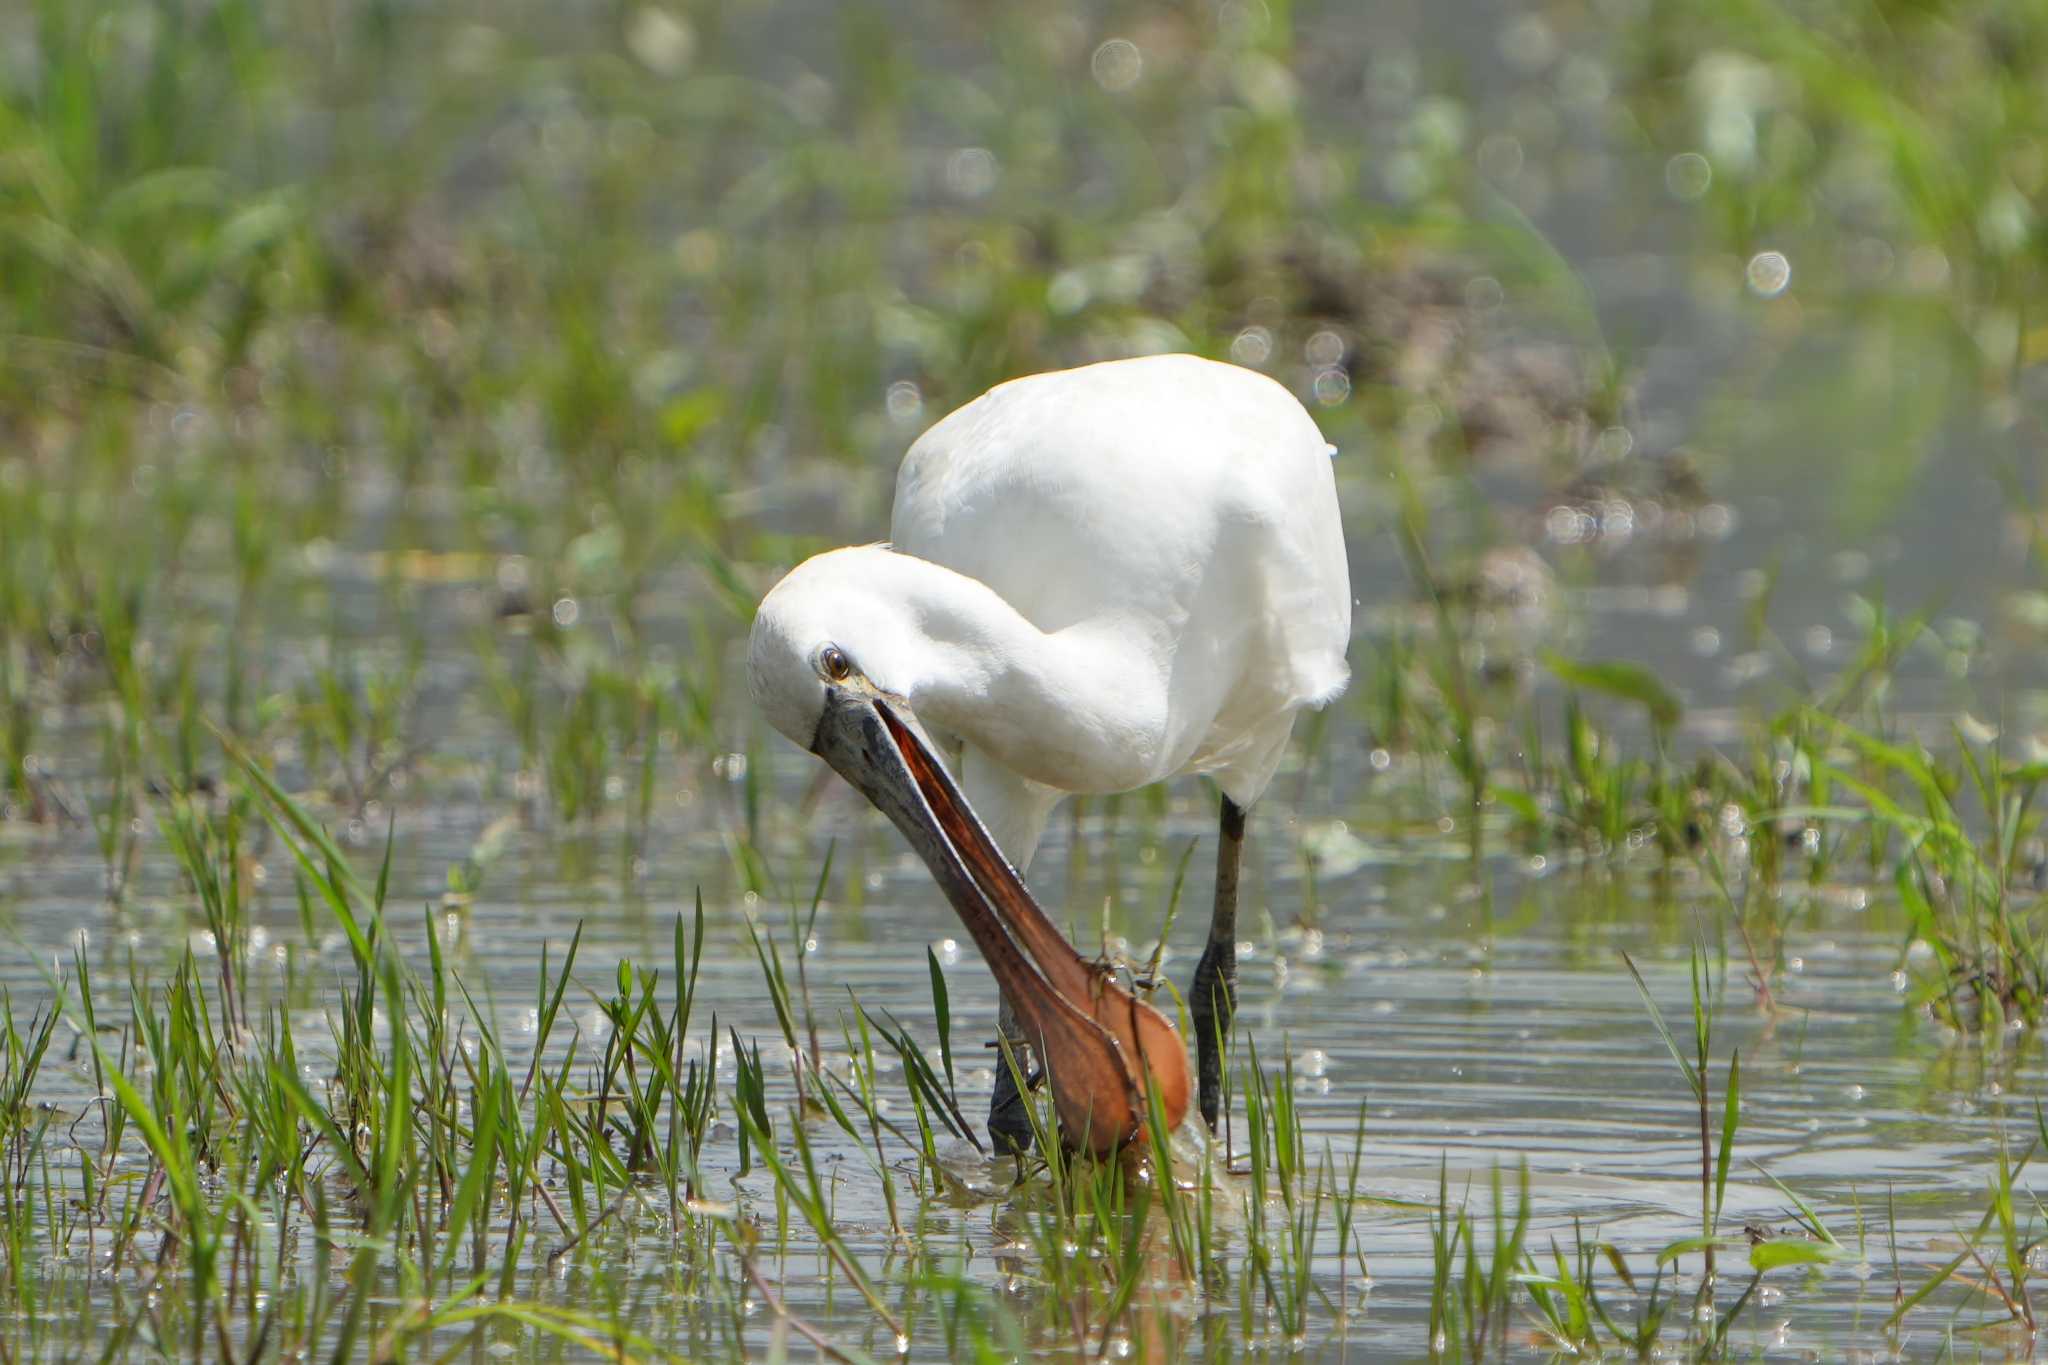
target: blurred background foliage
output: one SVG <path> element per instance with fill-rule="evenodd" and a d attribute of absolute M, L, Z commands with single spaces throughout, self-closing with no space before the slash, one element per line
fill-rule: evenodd
<path fill-rule="evenodd" d="M 144 955 L 185 954 L 164 995 L 188 1041 L 179 1067 L 151 1034 L 152 1096 L 185 1085 L 210 1129 L 222 1051 L 198 1045 L 202 962 L 263 965 L 295 1012 L 334 998 L 345 1096 L 390 1095 L 386 1135 L 412 1122 L 406 1066 L 373 1057 L 371 1018 L 427 1000 L 372 981 L 360 943 L 326 932 L 257 821 L 286 789 L 350 850 L 398 844 L 393 900 L 429 932 L 433 1005 L 415 1010 L 424 1131 L 452 1163 L 462 1099 L 440 955 L 517 999 L 578 915 L 641 965 L 573 1026 L 579 1040 L 660 1031 L 647 908 L 702 904 L 745 970 L 706 998 L 778 1010 L 791 1057 L 799 1052 L 772 914 L 785 901 L 803 1015 L 820 902 L 829 940 L 880 947 L 816 960 L 821 1002 L 852 981 L 923 1008 L 915 897 L 875 819 L 819 858 L 816 765 L 762 737 L 735 666 L 754 601 L 800 555 L 882 533 L 898 456 L 931 420 L 1007 376 L 1120 355 L 1183 348 L 1266 370 L 1304 399 L 1338 449 L 1362 633 L 1344 702 L 1306 722 L 1246 898 L 1269 995 L 1317 1018 L 1298 1093 L 1349 1129 L 1362 1041 L 1322 1027 L 1341 982 L 1431 970 L 1351 1022 L 1374 1038 L 1374 1142 L 1395 1154 L 1535 1147 L 1578 1220 L 1654 1203 L 1656 1087 L 1619 1050 L 1618 925 L 1674 948 L 1695 934 L 1739 935 L 1758 996 L 1794 1002 L 1740 1062 L 1771 1158 L 1847 1213 L 1896 1171 L 1913 1253 L 1949 1248 L 1986 1156 L 2017 1304 L 2031 1262 L 2001 1124 L 2028 1131 L 2025 1036 L 2048 1001 L 2047 854 L 2026 813 L 2048 765 L 2041 455 L 2048 375 L 2048 0 L 1035 0 L 8 0 L 0 5 L 0 873 L 20 999 L 42 1001 L 52 956 L 132 986 L 135 1017 L 155 1016 Z M 1163 789 L 1071 808 L 1064 903 L 1143 944 L 1180 888 Z M 39 1160 L 46 1216 L 5 1218 L 14 1306 L 37 1275 L 74 1285 L 9 1319 L 91 1344 L 124 1280 L 63 1251 L 101 1176 L 74 1201 Z M 1878 979 L 1900 1061 L 1925 1014 L 2002 1044 L 1889 1068 L 1840 1052 L 1865 996 L 1794 993 L 1839 972 L 1836 938 L 1911 940 Z M 56 1013 L 0 1051 L 0 1193 L 17 1202 L 60 1109 L 25 1098 Z M 1443 1194 L 1435 1246 L 1375 1259 L 1381 1322 L 1438 1322 L 1458 1239 L 1477 1246 Z M 246 1105 L 285 1155 L 205 1214 L 188 1175 L 189 1262 L 312 1153 L 290 1106 Z M 592 1227 L 569 1162 L 578 1232 L 530 1266 L 541 1294 L 618 1320 L 629 1252 L 591 1240 L 602 1276 L 555 1264 Z M 713 1261 L 649 1237 L 651 1317 L 696 1342 L 703 1301 L 674 1288 Z M 409 1250 L 357 1241 L 356 1298 L 417 1327 Z M 615 1059 L 670 1055 L 666 1040 L 606 1053 L 594 1110 L 543 1082 L 557 1129 L 598 1158 Z M 873 1248 L 932 1314 L 967 1301 L 906 1263 L 869 1206 Z M 1595 1108 L 1639 1131 L 1607 1196 L 1577 1158 L 1623 1130 L 1583 1122 Z M 1036 1265 L 1134 1266 L 1046 1220 Z M 1066 1282 L 995 1263 L 1069 1330 Z M 689 1148 L 694 1166 L 719 1086 L 716 1014 Z M 240 794 L 208 723 L 245 739 L 252 781 Z M 427 1172 L 404 1136 L 378 1146 L 375 1171 Z M 1641 854 L 1642 879 L 1548 876 Z M 1283 1028 L 1270 1116 L 1298 1090 Z M 770 1156 L 759 1044 L 744 1084 Z M 1940 764 L 1901 738 L 1918 728 L 1961 746 Z M 1492 1292 L 1507 1287 L 1497 1167 Z M 1834 1284 L 1860 1335 L 1885 1314 Z M 1527 949 L 1481 990 L 1495 940 Z M 162 1323 L 154 1287 L 118 1318 Z M 408 1199 L 380 1181 L 380 1229 Z M 292 1276 L 331 1310 L 329 1275 Z"/>
<path fill-rule="evenodd" d="M 483 663 L 526 764 L 543 767 L 550 703 L 599 724 L 707 739 L 722 722 L 720 649 L 775 571 L 811 547 L 880 531 L 895 457 L 925 423 L 1004 376 L 1114 355 L 1185 348 L 1269 369 L 1309 401 L 1341 447 L 1359 537 L 1386 522 L 1385 476 L 1398 472 L 1447 515 L 1432 533 L 1476 544 L 1518 537 L 1488 471 L 1551 491 L 1652 479 L 1674 506 L 1794 461 L 1851 527 L 1892 516 L 1961 413 L 2022 501 L 2040 431 L 2047 317 L 2048 7 L 2034 0 L 1606 0 L 1438 10 L 1262 2 L 1008 6 L 963 0 L 833 4 L 337 0 L 33 0 L 0 14 L 0 680 L 18 769 L 47 702 L 97 693 L 222 695 L 231 725 L 297 729 L 355 795 L 408 746 L 405 710 L 423 679 L 422 595 L 462 586 L 460 624 L 519 627 L 516 649 L 486 640 Z"/>

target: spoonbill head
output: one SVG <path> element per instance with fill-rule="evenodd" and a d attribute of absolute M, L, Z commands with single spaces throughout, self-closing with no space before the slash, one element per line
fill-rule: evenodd
<path fill-rule="evenodd" d="M 1204 1119 L 1217 1123 L 1222 1055 L 1234 1011 L 1237 877 L 1247 809 L 1269 783 L 1299 708 L 1324 704 L 1345 686 L 1351 597 L 1329 448 L 1303 407 L 1276 382 L 1249 371 L 1183 355 L 1113 362 L 1011 381 L 947 416 L 913 443 L 899 470 L 889 543 L 830 551 L 798 566 L 763 599 L 750 644 L 750 681 L 767 718 L 782 734 L 823 757 L 897 824 L 935 875 L 999 979 L 1013 1038 L 1043 1058 L 1065 1131 L 1094 1145 L 1135 1135 L 1148 1074 L 1176 1123 L 1187 1092 L 1185 1051 L 1160 1016 L 1074 952 L 1031 898 L 1015 869 L 1028 866 L 1052 808 L 1065 794 L 1119 792 L 1195 771 L 1211 776 L 1223 794 L 1211 933 L 1188 990 Z M 1020 1136 L 1000 1069 L 992 1131 L 1014 1143 Z"/>
<path fill-rule="evenodd" d="M 859 547 L 816 558 L 778 586 L 762 604 L 750 645 L 750 675 L 764 712 L 779 731 L 821 757 L 893 822 L 926 864 L 989 965 L 1036 1055 L 1045 1060 L 1061 1129 L 1077 1145 L 1102 1153 L 1143 1136 L 1149 1111 L 1148 1087 L 1156 1092 L 1169 1130 L 1181 1124 L 1192 1088 L 1185 1047 L 1163 1014 L 1125 989 L 1105 966 L 1084 960 L 1051 923 L 981 823 L 923 734 L 908 694 L 923 690 L 918 662 L 946 655 L 923 628 L 934 619 L 914 611 L 914 599 L 847 591 L 847 570 L 874 572 L 870 587 L 881 587 L 902 568 L 887 551 Z M 881 680 L 865 673 L 853 651 L 891 664 Z"/>

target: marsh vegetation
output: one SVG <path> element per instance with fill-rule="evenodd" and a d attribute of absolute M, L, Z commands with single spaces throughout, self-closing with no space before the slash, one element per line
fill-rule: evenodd
<path fill-rule="evenodd" d="M 0 1350 L 12 1358 L 892 1357 L 2035 1354 L 2048 924 L 2041 455 L 2048 404 L 2048 11 L 2038 4 L 1546 4 L 1516 11 L 1247 4 L 1054 6 L 27 0 L 0 13 L 0 966 Z M 1252 833 L 1228 1141 L 1183 1134 L 1112 1163 L 982 1152 L 994 993 L 943 904 L 884 824 L 751 716 L 736 650 L 759 592 L 806 552 L 876 534 L 899 453 L 922 426 L 1002 377 L 1161 348 L 1264 368 L 1307 400 L 1335 446 L 1361 606 L 1350 693 L 1308 724 Z M 1059 819 L 1033 881 L 1083 947 L 1179 979 L 1205 894 L 1206 792 L 1153 790 L 1079 803 Z"/>

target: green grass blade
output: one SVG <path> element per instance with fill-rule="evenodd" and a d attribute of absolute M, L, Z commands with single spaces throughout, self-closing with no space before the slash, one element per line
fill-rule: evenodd
<path fill-rule="evenodd" d="M 1725 1088 L 1724 1113 L 1716 1164 L 1714 1194 L 1714 1214 L 1717 1221 L 1721 1213 L 1736 1131 L 1739 1123 L 1740 1099 L 1740 1055 L 1738 1050 L 1731 1054 Z"/>

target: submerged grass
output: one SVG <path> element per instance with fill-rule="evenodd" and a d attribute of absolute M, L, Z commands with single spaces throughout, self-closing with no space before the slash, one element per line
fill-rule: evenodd
<path fill-rule="evenodd" d="M 82 950 L 25 1024 L 7 999 L 0 1078 L 9 1350 L 62 1352 L 88 1320 L 139 1349 L 255 1360 L 317 1352 L 385 1358 L 505 1345 L 528 1357 L 567 1349 L 629 1359 L 758 1350 L 766 1321 L 837 1360 L 1014 1346 L 1080 1354 L 1282 1353 L 1353 1331 L 1370 1296 L 1372 1244 L 1387 1219 L 1423 1217 L 1430 1227 L 1429 1349 L 1460 1360 L 1502 1355 L 1532 1342 L 1580 1354 L 1734 1353 L 1767 1281 L 1816 1273 L 1850 1255 L 1813 1206 L 1787 1191 L 1789 1228 L 1728 1236 L 1723 1216 L 1741 1124 L 1742 1059 L 1731 1053 L 1716 1092 L 1709 1069 L 1732 939 L 1768 1016 L 1796 898 L 1844 866 L 1879 869 L 1905 909 L 1909 1007 L 1987 1037 L 2038 1019 L 2043 975 L 2035 865 L 2040 769 L 1961 729 L 1942 750 L 1897 727 L 1884 707 L 1885 675 L 1917 631 L 1879 618 L 1854 683 L 1771 714 L 1742 758 L 1679 756 L 1676 703 L 1653 677 L 1615 662 L 1546 658 L 1547 672 L 1569 688 L 1561 744 L 1545 745 L 1537 703 L 1491 686 L 1462 651 L 1389 659 L 1410 674 L 1367 698 L 1425 768 L 1440 767 L 1477 868 L 1500 846 L 1572 856 L 1595 877 L 1640 863 L 1712 891 L 1691 969 L 1691 1037 L 1668 1029 L 1648 978 L 1627 962 L 1697 1114 L 1699 1231 L 1660 1247 L 1627 1247 L 1544 1206 L 1544 1193 L 1495 1169 L 1482 1216 L 1441 1167 L 1433 1208 L 1375 1196 L 1362 1100 L 1348 1147 L 1311 1141 L 1291 1053 L 1270 1066 L 1251 1037 L 1233 1078 L 1235 1151 L 1155 1140 L 1120 1163 L 1063 1153 L 1040 1101 L 1041 1161 L 992 1186 L 962 1092 L 945 971 L 928 948 L 934 1045 L 894 1012 L 812 981 L 811 948 L 841 854 L 828 850 L 806 896 L 779 889 L 746 755 L 722 755 L 728 860 L 749 892 L 744 937 L 775 1032 L 763 1043 L 700 1008 L 706 910 L 675 919 L 669 963 L 580 974 L 582 931 L 538 964 L 530 1040 L 512 1048 L 499 1003 L 473 995 L 447 950 L 505 835 L 487 830 L 419 921 L 388 906 L 394 787 L 410 779 L 398 683 L 356 692 L 335 679 L 258 748 L 222 736 L 214 759 L 189 665 L 147 682 L 143 663 L 121 666 L 125 701 L 101 730 L 111 781 L 87 798 L 111 900 L 122 898 L 148 824 L 159 831 L 205 934 L 169 967 L 133 959 L 110 991 Z M 2033 1331 L 2029 1149 L 1996 1157 L 1988 1211 L 1949 1263 L 1895 1295 L 1894 1330 L 1940 1313 L 1978 1313 L 1980 1331 Z M 536 738 L 589 728 L 521 755 L 586 751 L 593 759 L 553 788 L 551 814 L 592 823 L 599 791 L 630 846 L 646 837 L 654 757 L 673 741 L 663 684 L 531 722 Z M 260 956 L 250 918 L 257 841 L 289 859 L 307 943 L 338 933 L 347 962 L 325 1015 L 310 1014 L 302 958 Z M 77 1041 L 89 1103 L 73 1116 L 34 1099 L 62 1027 Z M 840 1196 L 854 1179 L 876 1192 L 880 1225 L 848 1224 Z M 1452 671 L 1471 673 L 1449 722 L 1423 717 Z M 387 815 L 384 860 L 370 876 L 356 862 L 374 814 Z M 1601 728 L 1598 697 L 1642 713 L 1646 729 Z M 1152 877 L 1168 909 L 1178 903 L 1186 853 Z M 1431 628 L 1449 635 L 1475 627 L 1443 598 Z M 994 1205 L 994 1249 L 957 1213 Z M 285 756 L 305 791 L 293 793 L 259 752 Z M 789 906 L 786 935 L 759 913 L 778 897 Z M 88 1274 L 106 1293 L 82 1312 L 76 1287 Z M 1719 1277 L 1742 1254 L 1750 1273 L 1724 1291 Z M 625 758 L 640 786 L 629 800 L 615 787 Z M 1135 800 L 1118 817 L 1157 822 L 1160 812 Z M 660 1281 L 608 1265 L 662 1263 Z"/>
<path fill-rule="evenodd" d="M 1732 1053 L 1715 1092 L 1708 1064 L 1734 942 L 1768 1016 L 1798 898 L 1847 867 L 1880 871 L 1905 912 L 1909 1007 L 1986 1037 L 2038 1021 L 2044 975 L 2037 882 L 2040 768 L 1971 730 L 1938 747 L 1901 728 L 1886 709 L 1885 679 L 1919 630 L 1878 616 L 1850 680 L 1762 718 L 1749 754 L 1680 756 L 1676 699 L 1634 666 L 1546 655 L 1546 672 L 1570 690 L 1551 744 L 1539 701 L 1493 683 L 1463 650 L 1428 642 L 1381 661 L 1388 681 L 1365 695 L 1389 741 L 1435 772 L 1476 867 L 1507 846 L 1572 858 L 1596 877 L 1640 866 L 1711 891 L 1691 974 L 1692 1036 L 1684 1043 L 1648 1005 L 1697 1115 L 1699 1232 L 1660 1247 L 1627 1247 L 1544 1208 L 1527 1175 L 1491 1174 L 1489 1216 L 1475 1215 L 1443 1166 L 1433 1209 L 1374 1197 L 1363 1101 L 1349 1147 L 1311 1141 L 1291 1054 L 1270 1066 L 1251 1038 L 1233 1078 L 1235 1151 L 1155 1142 L 1121 1164 L 1063 1154 L 1039 1105 L 1043 1161 L 993 1190 L 962 1093 L 944 969 L 929 951 L 934 1046 L 891 1010 L 813 983 L 810 950 L 835 873 L 857 888 L 865 854 L 828 850 L 805 896 L 780 889 L 747 754 L 716 758 L 727 858 L 748 893 L 745 938 L 775 1030 L 765 1044 L 700 1009 L 705 907 L 675 921 L 671 961 L 578 975 L 582 931 L 538 966 L 531 1040 L 510 1047 L 499 1003 L 473 995 L 447 950 L 505 835 L 487 830 L 419 922 L 388 907 L 393 797 L 425 760 L 405 738 L 413 672 L 327 674 L 257 746 L 223 737 L 212 755 L 191 664 L 108 663 L 123 691 L 99 734 L 109 780 L 76 792 L 23 765 L 13 800 L 89 811 L 111 901 L 122 899 L 150 824 L 179 866 L 204 945 L 165 965 L 132 959 L 110 992 L 82 951 L 24 1024 L 8 999 L 0 1081 L 10 1351 L 64 1351 L 85 1320 L 140 1348 L 256 1360 L 318 1352 L 386 1357 L 504 1345 L 531 1357 L 569 1349 L 625 1358 L 735 1354 L 760 1347 L 763 1319 L 842 1360 L 1015 1343 L 1066 1353 L 1284 1352 L 1355 1329 L 1382 1218 L 1423 1216 L 1430 1226 L 1429 1349 L 1459 1359 L 1505 1354 L 1531 1341 L 1579 1353 L 1734 1352 L 1767 1278 L 1813 1273 L 1849 1256 L 1814 1208 L 1789 1193 L 1791 1229 L 1729 1237 L 1722 1218 L 1739 1134 L 1743 1071 Z M 665 674 L 620 684 L 594 672 L 588 702 L 532 719 L 513 785 L 547 771 L 547 816 L 592 826 L 612 806 L 627 845 L 645 845 L 657 759 L 677 742 Z M 1981 1304 L 1984 1330 L 2033 1331 L 2027 1151 L 1997 1158 L 1988 1212 L 1949 1265 L 1897 1294 L 1892 1326 Z M 308 945 L 336 933 L 348 954 L 337 996 L 316 1020 L 300 956 L 261 957 L 249 921 L 257 841 L 289 859 Z M 62 1023 L 91 1074 L 84 1111 L 67 1115 L 34 1099 Z M 850 1179 L 877 1191 L 881 1226 L 850 1226 L 839 1210 Z M 1429 627 L 1448 639 L 1477 626 L 1443 594 Z M 1179 900 L 1186 852 L 1151 876 L 1169 911 Z M 385 860 L 371 878 L 355 861 L 386 816 Z M 956 1214 L 996 1205 L 992 1251 Z M 1160 822 L 1160 809 L 1134 799 L 1115 818 Z M 759 913 L 778 897 L 789 905 L 786 936 Z M 87 1274 L 107 1292 L 82 1313 L 76 1287 Z M 1750 1273 L 1727 1291 L 1717 1281 L 1740 1253 Z M 662 1280 L 605 1268 L 660 1260 Z M 565 1297 L 563 1276 L 597 1290 Z"/>
<path fill-rule="evenodd" d="M 1363 1104 L 1348 1149 L 1311 1147 L 1291 1057 L 1270 1068 L 1249 1038 L 1240 1075 L 1244 1150 L 1184 1145 L 1156 1124 L 1147 1148 L 1097 1162 L 1064 1151 L 1043 1095 L 1031 1102 L 1043 1153 L 1007 1192 L 989 1187 L 955 1088 L 943 972 L 932 972 L 939 1043 L 928 1054 L 902 1022 L 847 998 L 829 1059 L 806 992 L 792 989 L 772 937 L 748 927 L 788 1068 L 778 1081 L 761 1045 L 699 1018 L 705 911 L 677 917 L 666 971 L 619 960 L 598 992 L 579 985 L 582 931 L 538 971 L 528 1056 L 508 1050 L 499 1009 L 473 995 L 444 952 L 445 913 L 430 906 L 409 949 L 388 906 L 389 850 L 371 878 L 238 742 L 222 739 L 239 775 L 225 803 L 169 798 L 165 818 L 216 952 L 210 965 L 186 953 L 161 985 L 132 966 L 119 1022 L 82 951 L 26 1024 L 5 1001 L 0 1096 L 9 1258 L 7 1340 L 19 1354 L 61 1349 L 76 1325 L 58 1266 L 83 1259 L 112 1289 L 118 1338 L 156 1349 L 258 1361 L 314 1351 L 384 1358 L 493 1342 L 545 1356 L 553 1343 L 619 1358 L 738 1353 L 758 1338 L 748 1303 L 835 1360 L 917 1353 L 928 1335 L 1098 1353 L 1146 1340 L 1148 1354 L 1222 1342 L 1260 1354 L 1347 1332 L 1369 1284 L 1370 1224 L 1423 1211 L 1371 1195 Z M 1694 955 L 1691 1047 L 1683 1050 L 1628 964 L 1700 1112 L 1701 1233 L 1662 1249 L 1647 1283 L 1616 1244 L 1577 1231 L 1540 1257 L 1529 1241 L 1538 1203 L 1524 1169 L 1510 1193 L 1495 1170 L 1490 1218 L 1475 1218 L 1442 1171 L 1433 1211 L 1432 1350 L 1462 1360 L 1499 1354 L 1523 1334 L 1578 1352 L 1651 1349 L 1676 1328 L 1702 1354 L 1719 1355 L 1766 1272 L 1822 1264 L 1845 1254 L 1816 1213 L 1794 1195 L 1800 1231 L 1748 1240 L 1751 1279 L 1723 1310 L 1714 1311 L 1715 1256 L 1735 1248 L 1718 1227 L 1739 1129 L 1739 1063 L 1730 1059 L 1716 1141 L 1705 1080 L 1722 977 Z M 335 924 L 348 946 L 345 982 L 319 1029 L 289 1003 L 291 985 L 253 955 L 239 841 L 260 821 L 297 867 L 301 899 Z M 1958 1281 L 2030 1323 L 2026 1232 L 2012 1196 L 2032 1149 L 1999 1168 L 1980 1275 Z M 676 1315 L 651 1313 L 640 1277 L 619 1279 L 603 1302 L 564 1303 L 551 1283 L 647 1241 L 668 1266 L 664 1291 L 699 1307 Z M 32 1098 L 62 1024 L 80 1041 L 100 1098 L 66 1122 Z M 1000 1290 L 993 1295 L 947 1206 L 998 1202 Z M 887 1228 L 849 1228 L 836 1209 L 847 1178 L 879 1186 Z M 852 1293 L 875 1326 L 848 1337 L 843 1309 L 824 1327 L 790 1302 L 793 1279 L 806 1301 Z M 1673 1316 L 1666 1278 L 1685 1257 L 1701 1261 L 1693 1313 Z M 819 1159 L 819 1123 L 868 1155 L 864 1174 Z M 1901 1316 L 1974 1264 L 1966 1255 L 1923 1288 Z M 592 1000 L 592 1022 L 556 1041 L 578 995 Z M 895 1055 L 895 1080 L 878 1065 L 877 1033 Z"/>
<path fill-rule="evenodd" d="M 787 1087 L 773 1081 L 761 1047 L 728 1031 L 731 1072 L 720 1066 L 718 1021 L 693 1029 L 706 929 L 702 905 L 675 925 L 670 975 L 621 960 L 594 999 L 598 1028 L 552 1043 L 579 986 L 580 928 L 557 963 L 540 963 L 529 1056 L 508 1052 L 498 1009 L 474 997 L 443 951 L 443 913 L 429 906 L 417 945 L 404 950 L 388 905 L 389 841 L 373 881 L 246 749 L 222 738 L 239 774 L 233 798 L 217 808 L 171 797 L 165 819 L 218 953 L 208 972 L 188 952 L 162 987 L 132 967 L 123 1022 L 114 1023 L 83 952 L 51 987 L 57 1002 L 23 1024 L 6 1001 L 0 1092 L 9 1256 L 7 1338 L 15 1354 L 63 1350 L 77 1323 L 45 1301 L 47 1267 L 82 1259 L 114 1289 L 116 1339 L 176 1353 L 254 1360 L 326 1354 L 388 1358 L 497 1342 L 545 1356 L 553 1342 L 618 1358 L 741 1352 L 753 1301 L 837 1360 L 905 1354 L 928 1332 L 1038 1336 L 1092 1349 L 1182 1312 L 1163 1307 L 1175 1279 L 1237 1306 L 1246 1341 L 1301 1339 L 1317 1306 L 1335 1306 L 1316 1275 L 1319 1223 L 1333 1206 L 1355 1237 L 1360 1153 L 1338 1204 L 1329 1153 L 1311 1180 L 1287 1072 L 1269 1079 L 1254 1056 L 1244 1085 L 1255 1095 L 1240 1260 L 1233 1271 L 1209 1153 L 1192 1178 L 1162 1132 L 1148 1153 L 1097 1163 L 1065 1154 L 1040 1101 L 1045 1169 L 1012 1195 L 1040 1282 L 1005 1325 L 930 1222 L 980 1161 L 938 1131 L 967 1138 L 946 1041 L 934 1066 L 903 1024 L 846 1001 L 840 1061 L 826 1064 L 806 992 L 792 993 L 771 938 L 751 939 L 791 1064 Z M 343 933 L 351 966 L 323 1029 L 310 1036 L 284 982 L 253 958 L 239 840 L 260 820 L 296 865 L 301 898 Z M 659 1229 L 673 1293 L 705 1306 L 652 1335 L 645 1304 L 565 1305 L 546 1289 L 557 1268 L 614 1253 Z M 849 1232 L 834 1211 L 843 1172 L 819 1161 L 811 1131 L 823 1121 L 869 1151 L 890 1219 L 883 1244 Z M 804 1320 L 778 1288 L 799 1245 L 824 1258 L 819 1277 L 854 1292 L 882 1335 L 847 1341 Z M 65 1127 L 31 1098 L 63 1019 L 84 1046 L 101 1097 Z M 873 1033 L 896 1050 L 901 1082 L 884 1082 Z M 933 971 L 940 1038 L 949 1034 L 942 973 Z M 896 1195 L 901 1160 L 912 1162 L 912 1208 Z M 887 1116 L 908 1100 L 914 1131 Z"/>

